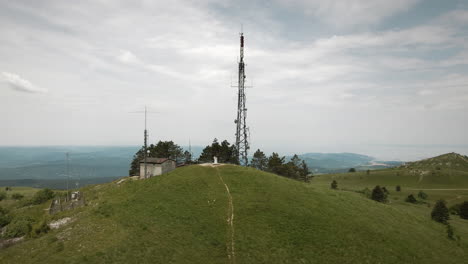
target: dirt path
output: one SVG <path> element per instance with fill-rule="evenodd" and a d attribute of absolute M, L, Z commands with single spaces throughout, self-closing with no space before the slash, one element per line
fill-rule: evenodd
<path fill-rule="evenodd" d="M 219 168 L 216 168 L 217 174 L 219 178 L 224 185 L 226 189 L 227 194 L 229 203 L 228 206 L 228 216 L 227 221 L 230 228 L 230 241 L 227 242 L 228 260 L 229 258 L 230 263 L 235 263 L 235 252 L 234 231 L 235 233 L 234 224 L 234 214 L 233 199 L 228 186 L 227 186 L 219 172 Z"/>

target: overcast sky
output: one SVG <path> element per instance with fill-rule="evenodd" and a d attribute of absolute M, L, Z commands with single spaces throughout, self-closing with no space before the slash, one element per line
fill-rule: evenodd
<path fill-rule="evenodd" d="M 245 36 L 245 55 L 247 84 L 253 86 L 247 90 L 248 123 L 251 133 L 252 148 L 287 153 L 352 151 L 384 158 L 406 158 L 429 155 L 433 152 L 449 150 L 468 153 L 468 2 L 464 0 L 352 0 L 200 1 L 108 0 L 52 1 L 0 0 L 0 145 L 141 145 L 143 140 L 143 109 L 146 104 L 150 112 L 148 122 L 150 141 L 173 140 L 179 144 L 207 145 L 214 138 L 234 140 L 236 108 L 236 89 L 230 86 L 235 84 L 239 48 L 239 33 L 242 23 Z M 383 149 L 404 146 L 389 153 Z M 412 151 L 423 146 L 425 150 Z"/>

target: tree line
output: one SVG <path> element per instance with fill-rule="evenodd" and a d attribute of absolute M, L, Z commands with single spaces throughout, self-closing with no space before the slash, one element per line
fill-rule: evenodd
<path fill-rule="evenodd" d="M 152 144 L 147 147 L 148 157 L 161 158 L 168 158 L 174 160 L 178 164 L 192 164 L 197 163 L 212 162 L 215 155 L 218 159 L 218 163 L 239 164 L 236 146 L 230 144 L 226 139 L 220 142 L 215 138 L 212 143 L 204 148 L 198 159 L 193 159 L 192 155 L 189 151 L 185 151 L 178 145 L 171 141 L 160 141 L 156 144 Z M 260 170 L 270 172 L 282 176 L 300 181 L 309 182 L 312 176 L 306 163 L 295 154 L 290 161 L 286 161 L 285 156 L 281 157 L 278 153 L 274 152 L 268 157 L 259 148 L 254 154 L 250 162 L 249 166 Z M 129 175 L 139 175 L 140 163 L 144 158 L 145 151 L 143 146 L 134 155 L 130 166 Z"/>

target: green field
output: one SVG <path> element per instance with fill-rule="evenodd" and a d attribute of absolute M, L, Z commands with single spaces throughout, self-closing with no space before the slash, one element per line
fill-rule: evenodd
<path fill-rule="evenodd" d="M 361 171 L 353 173 L 332 174 L 320 175 L 314 177 L 314 184 L 324 186 L 330 186 L 331 181 L 336 180 L 340 189 L 359 191 L 365 188 L 372 190 L 376 185 L 385 186 L 390 192 L 391 201 L 403 201 L 410 194 L 417 194 L 421 190 L 429 195 L 428 202 L 433 202 L 439 199 L 444 199 L 451 205 L 465 201 L 468 201 L 468 159 L 461 155 L 450 153 L 433 158 L 411 163 L 397 168 L 381 170 L 365 171 Z M 402 192 L 395 191 L 397 185 L 401 186 Z"/>
<path fill-rule="evenodd" d="M 72 217 L 72 223 L 36 238 L 28 238 L 23 242 L 0 251 L 0 263 L 274 263 L 463 263 L 468 256 L 468 221 L 455 218 L 450 221 L 461 240 L 455 241 L 447 239 L 445 226 L 430 220 L 430 208 L 425 204 L 410 204 L 402 202 L 411 185 L 412 180 L 402 183 L 403 193 L 391 192 L 389 204 L 377 203 L 352 190 L 378 183 L 389 187 L 393 180 L 390 176 L 377 179 L 377 172 L 372 171 L 364 183 L 365 176 L 358 173 L 352 174 L 317 176 L 309 184 L 296 181 L 253 169 L 236 166 L 204 167 L 195 165 L 180 168 L 168 174 L 141 181 L 127 180 L 120 184 L 114 183 L 83 187 L 88 206 L 52 216 L 43 215 L 48 222 L 65 217 Z M 330 190 L 329 185 L 331 178 L 338 178 L 339 187 L 347 190 Z M 45 204 L 26 209 L 43 210 Z"/>

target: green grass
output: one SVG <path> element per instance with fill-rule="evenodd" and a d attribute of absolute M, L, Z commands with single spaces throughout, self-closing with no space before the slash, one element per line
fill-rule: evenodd
<path fill-rule="evenodd" d="M 180 168 L 168 174 L 141 181 L 128 180 L 118 186 L 116 182 L 82 188 L 89 205 L 53 216 L 50 220 L 71 216 L 75 221 L 59 229 L 35 239 L 30 238 L 19 244 L 0 251 L 0 263 L 231 263 L 226 254 L 230 243 L 230 228 L 227 221 L 228 209 L 228 195 L 220 177 L 228 186 L 233 199 L 235 256 L 236 263 L 462 263 L 466 260 L 468 248 L 468 221 L 457 219 L 451 221 L 457 235 L 462 236 L 461 243 L 447 239 L 444 226 L 429 219 L 430 208 L 423 204 L 416 205 L 404 203 L 402 199 L 414 181 L 410 179 L 402 185 L 403 192 L 391 197 L 391 204 L 380 204 L 352 191 L 330 190 L 329 183 L 333 177 L 338 178 L 339 187 L 360 188 L 384 181 L 383 185 L 389 186 L 394 180 L 389 176 L 378 179 L 374 171 L 363 182 L 358 173 L 315 177 L 309 185 L 253 169 L 234 166 L 211 167 L 190 166 Z"/>

